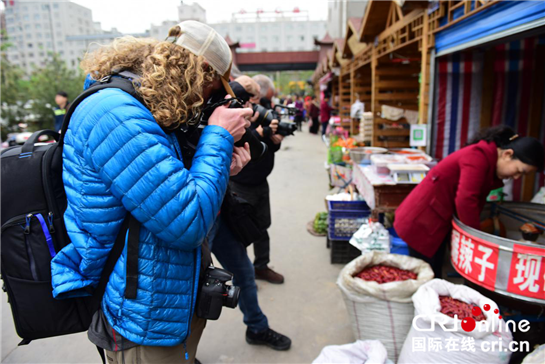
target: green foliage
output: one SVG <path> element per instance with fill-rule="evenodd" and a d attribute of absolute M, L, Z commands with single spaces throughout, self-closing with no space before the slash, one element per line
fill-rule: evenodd
<path fill-rule="evenodd" d="M 313 89 L 305 82 L 312 77 L 313 71 L 285 71 L 279 73 L 278 77 L 275 78 L 275 85 L 280 95 L 298 94 L 301 95 L 313 95 Z"/>
<path fill-rule="evenodd" d="M 10 63 L 7 58 L 6 51 L 10 45 L 8 41 L 3 41 L 0 48 L 1 52 L 0 67 L 1 71 L 0 78 L 1 100 L 1 139 L 5 140 L 8 133 L 19 131 L 18 130 L 17 124 L 24 121 L 29 110 L 24 109 L 24 103 L 27 98 L 28 87 L 28 83 L 24 78 L 24 71 L 20 68 Z"/>
<path fill-rule="evenodd" d="M 280 71 L 278 72 L 245 72 L 245 74 L 251 77 L 257 74 L 264 74 L 270 77 L 274 82 L 275 88 L 278 94 L 284 96 L 297 94 L 302 95 L 314 95 L 314 89 L 305 82 L 311 78 L 314 71 Z"/>
<path fill-rule="evenodd" d="M 54 122 L 54 114 L 52 109 L 57 106 L 54 101 L 57 92 L 61 90 L 67 92 L 69 100 L 73 100 L 83 90 L 84 76 L 82 72 L 78 72 L 68 68 L 65 62 L 56 54 L 50 53 L 50 59 L 43 68 L 34 70 L 30 78 L 29 85 L 30 85 L 29 96 L 32 101 L 32 112 L 35 116 L 35 129 L 53 128 Z"/>
<path fill-rule="evenodd" d="M 0 46 L 1 56 L 1 73 L 0 77 L 1 101 L 1 139 L 5 140 L 8 133 L 20 132 L 19 123 L 27 123 L 29 132 L 54 127 L 54 118 L 55 96 L 58 91 L 66 91 L 71 101 L 83 90 L 84 77 L 83 73 L 70 69 L 58 54 L 49 54 L 49 59 L 43 67 L 34 69 L 31 75 L 27 75 L 23 69 L 11 63 L 7 58 L 6 51 L 11 45 L 3 32 Z"/>

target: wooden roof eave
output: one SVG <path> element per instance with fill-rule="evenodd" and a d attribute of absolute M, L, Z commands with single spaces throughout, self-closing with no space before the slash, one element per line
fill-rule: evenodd
<path fill-rule="evenodd" d="M 360 28 L 359 39 L 360 42 L 373 42 L 375 37 L 383 31 L 385 30 L 392 1 L 370 0 L 365 12 Z"/>

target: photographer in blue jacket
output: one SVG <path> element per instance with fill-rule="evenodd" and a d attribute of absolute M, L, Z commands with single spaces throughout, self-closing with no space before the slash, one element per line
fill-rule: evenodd
<path fill-rule="evenodd" d="M 194 315 L 198 287 L 202 243 L 216 219 L 231 175 L 237 174 L 250 159 L 248 145 L 238 148 L 233 145 L 240 139 L 249 125 L 252 109 L 231 109 L 225 106 L 215 108 L 202 132 L 190 169 L 184 167 L 179 144 L 174 132 L 200 112 L 206 103 L 217 92 L 233 93 L 228 85 L 231 63 L 231 52 L 225 40 L 207 25 L 194 21 L 186 21 L 171 29 L 167 41 L 124 37 L 85 56 L 81 66 L 95 81 L 124 70 L 139 76 L 134 85 L 143 103 L 119 89 L 111 88 L 101 90 L 86 98 L 75 110 L 66 133 L 63 155 L 63 177 L 68 203 L 64 218 L 71 243 L 56 255 L 52 262 L 53 295 L 57 298 L 83 296 L 98 283 L 103 267 L 128 211 L 141 225 L 139 240 L 137 293 L 135 299 L 127 299 L 124 294 L 126 287 L 126 248 L 117 262 L 107 285 L 100 310 L 95 314 L 88 335 L 93 343 L 107 351 L 108 362 L 177 363 L 193 363 L 198 342 L 206 321 Z"/>

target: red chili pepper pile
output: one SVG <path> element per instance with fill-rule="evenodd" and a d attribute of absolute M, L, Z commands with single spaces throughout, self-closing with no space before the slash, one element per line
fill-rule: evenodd
<path fill-rule="evenodd" d="M 378 265 L 366 268 L 355 276 L 366 281 L 374 281 L 380 284 L 397 281 L 402 281 L 410 279 L 417 280 L 417 274 L 410 271 L 405 270 L 393 267 L 382 265 Z"/>
<path fill-rule="evenodd" d="M 440 301 L 441 305 L 441 310 L 440 312 L 444 314 L 453 318 L 456 314 L 460 320 L 467 317 L 471 317 L 478 321 L 486 320 L 486 316 L 482 312 L 476 316 L 472 314 L 473 306 L 461 301 L 448 296 L 439 296 Z"/>

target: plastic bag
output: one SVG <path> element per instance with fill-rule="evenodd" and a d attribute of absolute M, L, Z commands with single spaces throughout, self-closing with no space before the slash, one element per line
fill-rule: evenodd
<path fill-rule="evenodd" d="M 541 364 L 545 363 L 545 344 L 541 345 L 536 349 L 525 357 L 522 363 L 523 364 Z"/>
<path fill-rule="evenodd" d="M 545 187 L 541 187 L 537 194 L 532 198 L 531 202 L 534 203 L 545 204 Z"/>
<path fill-rule="evenodd" d="M 412 298 L 415 309 L 415 318 L 400 355 L 398 364 L 413 363 L 490 363 L 507 364 L 511 355 L 506 349 L 512 340 L 512 336 L 504 321 L 499 318 L 493 311 L 499 307 L 491 300 L 474 290 L 466 286 L 458 285 L 439 279 L 435 279 L 420 287 Z M 485 304 L 490 305 L 490 310 L 485 313 L 487 319 L 476 323 L 476 327 L 473 331 L 467 332 L 462 329 L 460 321 L 464 318 L 455 319 L 440 313 L 441 307 L 439 296 L 449 296 L 458 300 L 483 308 Z M 503 350 L 493 350 L 492 342 L 501 342 Z M 448 331 L 443 329 L 437 322 L 442 324 Z M 436 326 L 431 326 L 433 321 Z"/>
<path fill-rule="evenodd" d="M 390 364 L 394 363 L 387 359 L 387 354 L 386 350 L 380 341 L 376 340 L 369 340 L 363 341 L 359 340 L 354 343 L 343 345 L 337 345 L 327 346 L 323 348 L 320 354 L 313 362 L 313 364 L 328 364 L 332 363 L 347 364 Z"/>
<path fill-rule="evenodd" d="M 360 250 L 364 253 L 375 251 L 386 253 L 390 253 L 390 234 L 381 223 L 369 221 L 370 222 L 361 226 L 353 235 L 349 242 L 352 245 Z"/>
<path fill-rule="evenodd" d="M 421 260 L 406 256 L 373 252 L 362 255 L 345 266 L 338 277 L 337 284 L 341 290 L 350 319 L 355 337 L 360 340 L 380 340 L 387 350 L 389 358 L 396 362 L 410 327 L 414 314 L 414 308 L 411 297 L 419 287 L 433 278 L 433 271 L 429 265 Z M 411 280 L 381 284 L 374 282 L 369 282 L 353 277 L 365 268 L 374 266 L 380 264 L 409 270 L 418 274 L 417 280 Z"/>

